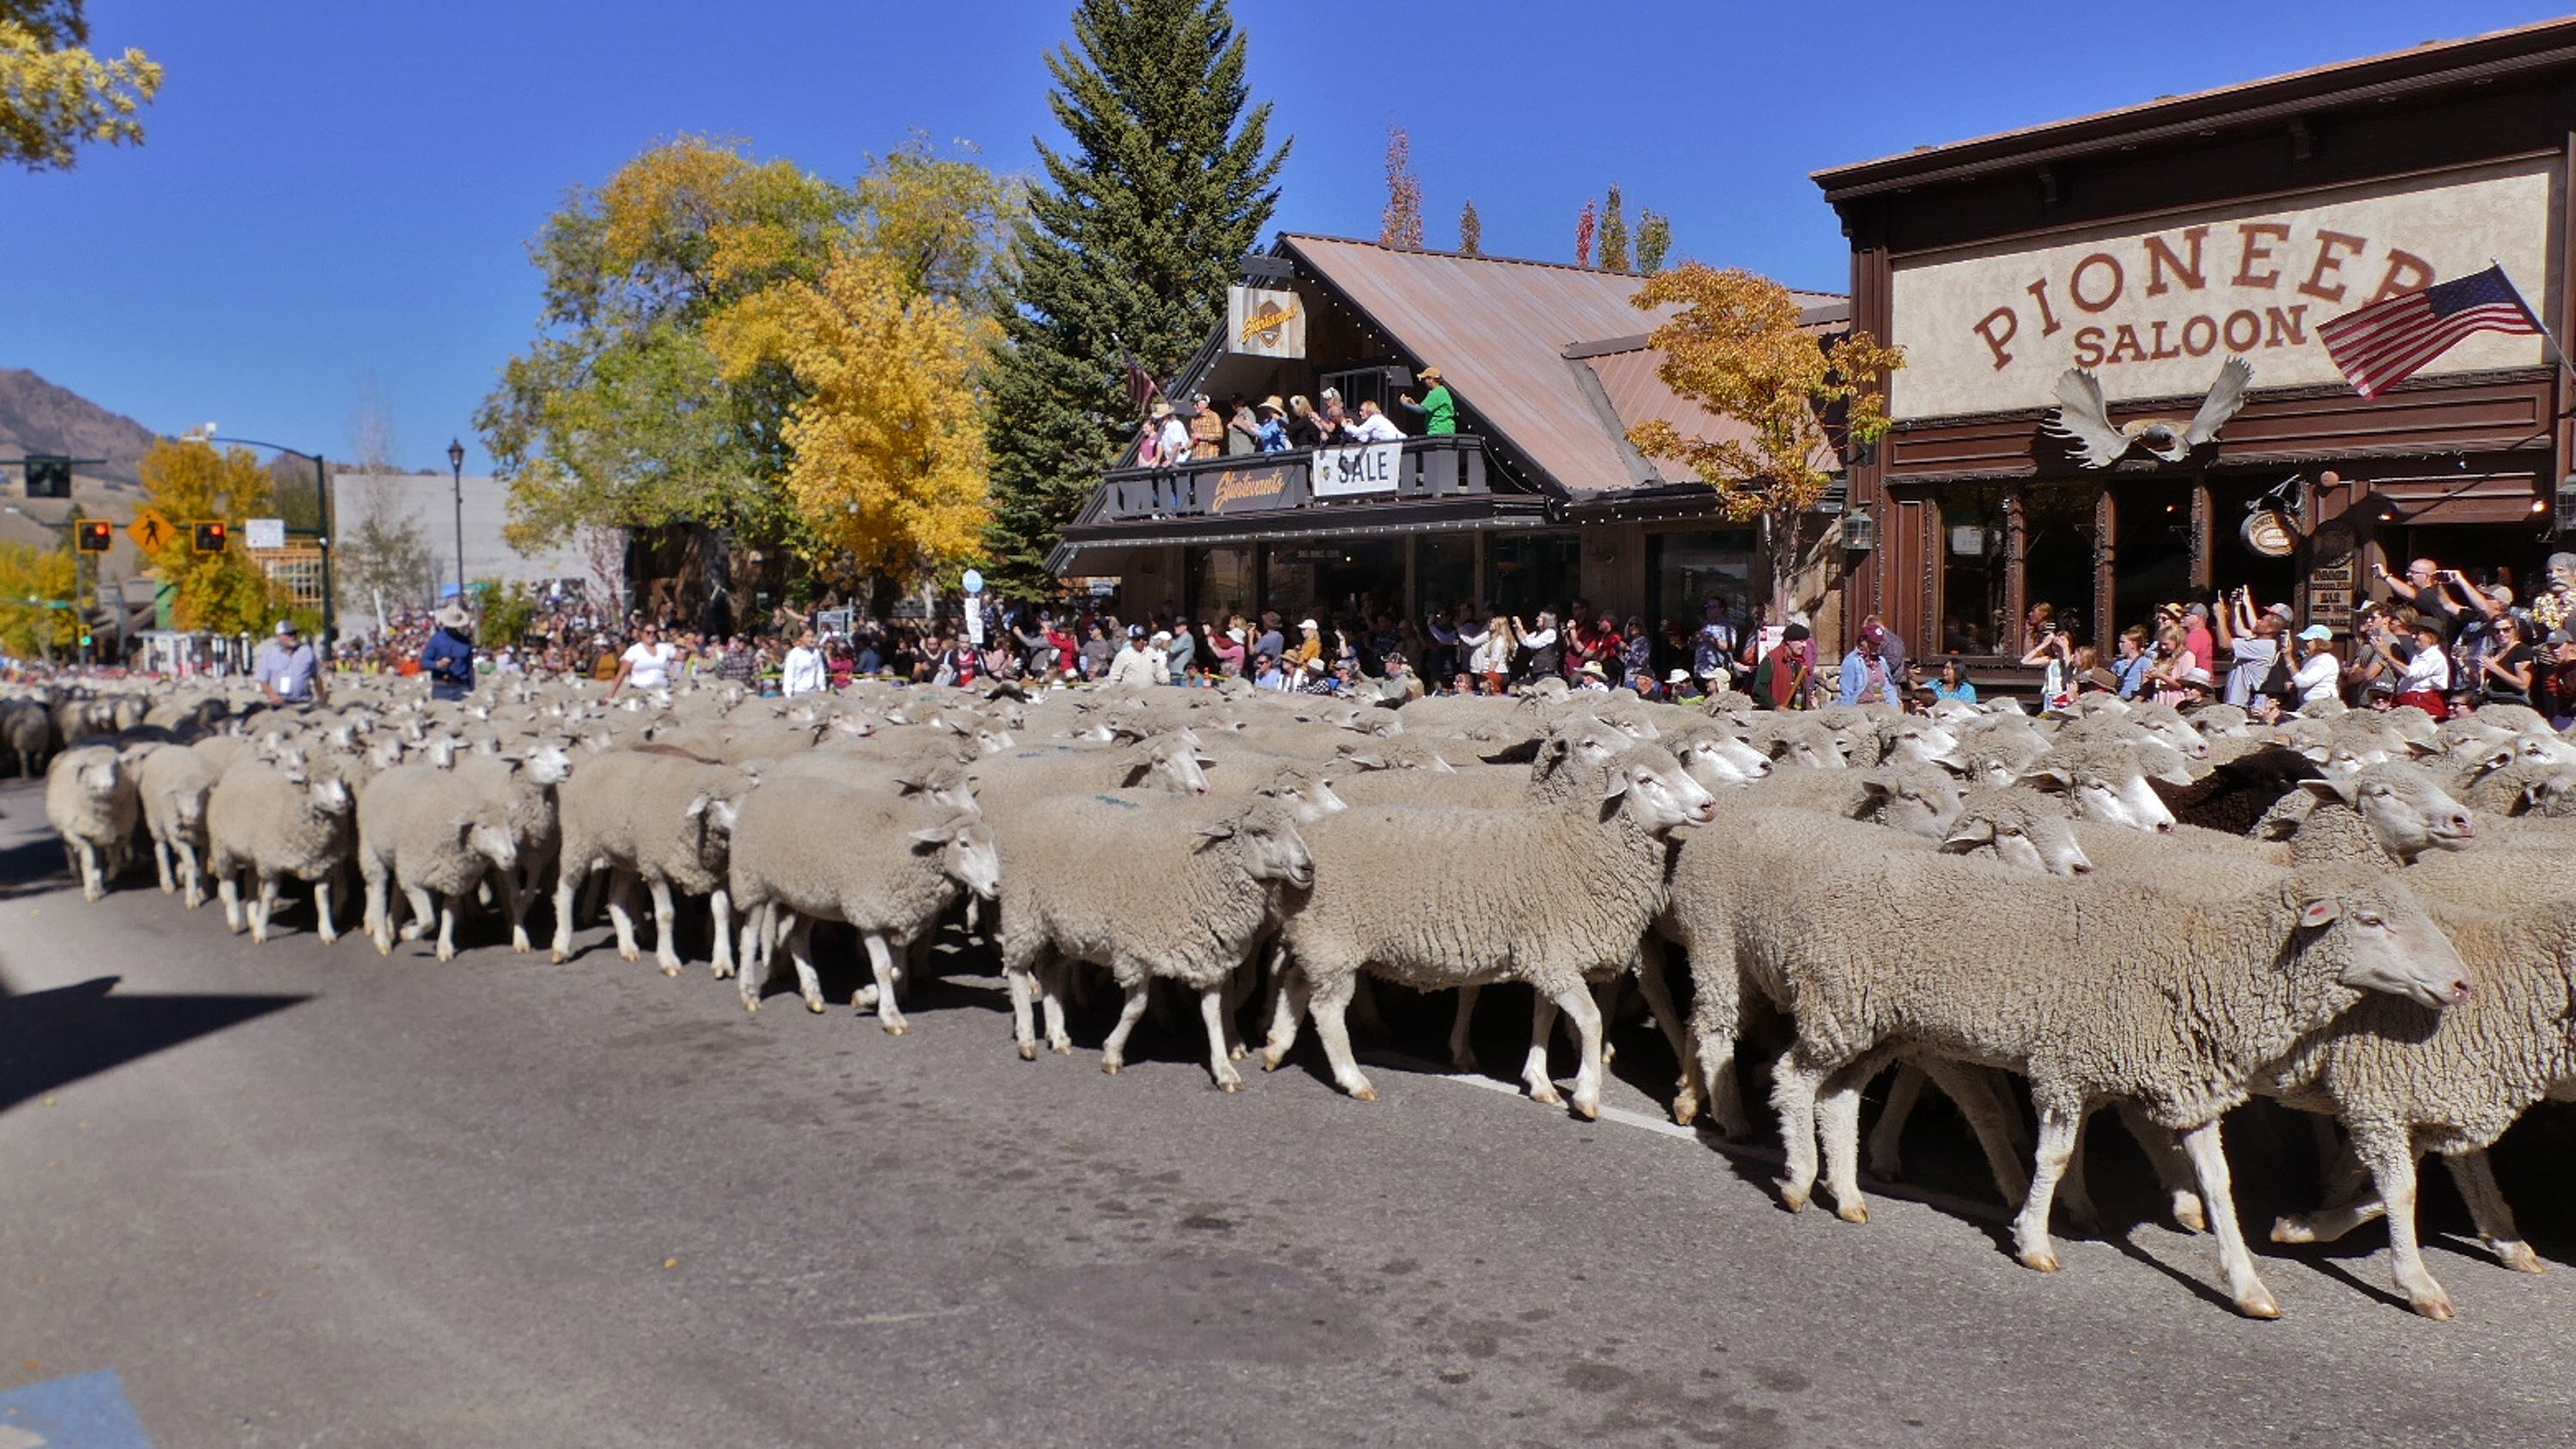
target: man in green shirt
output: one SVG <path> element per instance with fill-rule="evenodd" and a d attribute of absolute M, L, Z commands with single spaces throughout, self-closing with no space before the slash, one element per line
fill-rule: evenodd
<path fill-rule="evenodd" d="M 1456 406 L 1440 368 L 1425 367 L 1417 376 L 1428 387 L 1419 403 L 1409 394 L 1401 395 L 1400 400 L 1407 409 L 1424 417 L 1423 436 L 1446 436 L 1456 434 Z"/>

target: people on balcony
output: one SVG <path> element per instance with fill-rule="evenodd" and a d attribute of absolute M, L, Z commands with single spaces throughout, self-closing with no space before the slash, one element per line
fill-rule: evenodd
<path fill-rule="evenodd" d="M 1260 452 L 1275 453 L 1288 451 L 1290 444 L 1285 425 L 1286 408 L 1276 394 L 1264 399 L 1258 410 L 1259 419 L 1257 436 Z"/>
<path fill-rule="evenodd" d="M 1453 396 L 1447 388 L 1442 370 L 1434 366 L 1422 369 L 1417 378 L 1428 386 L 1419 402 L 1409 393 L 1399 395 L 1399 403 L 1410 412 L 1423 418 L 1422 432 L 1423 436 L 1450 436 L 1456 433 L 1456 408 Z"/>
<path fill-rule="evenodd" d="M 1192 408 L 1187 427 L 1191 440 L 1190 457 L 1194 460 L 1214 459 L 1222 454 L 1225 441 L 1225 425 L 1209 395 L 1200 392 L 1192 397 Z"/>
<path fill-rule="evenodd" d="M 1351 444 L 1367 444 L 1402 441 L 1407 435 L 1381 410 L 1375 399 L 1364 399 L 1360 404 L 1358 417 L 1344 427 L 1343 432 Z"/>
<path fill-rule="evenodd" d="M 1228 456 L 1248 456 L 1259 452 L 1258 433 L 1258 421 L 1247 400 L 1238 395 L 1232 400 L 1225 437 L 1225 451 Z"/>
<path fill-rule="evenodd" d="M 1298 449 L 1311 449 L 1324 446 L 1327 440 L 1326 424 L 1306 397 L 1299 395 L 1288 398 L 1289 412 L 1286 427 L 1289 446 Z"/>

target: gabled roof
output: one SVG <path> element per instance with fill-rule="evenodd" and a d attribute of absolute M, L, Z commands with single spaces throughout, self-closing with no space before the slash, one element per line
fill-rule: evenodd
<path fill-rule="evenodd" d="M 1289 233 L 1281 235 L 1281 249 L 1350 303 L 1418 366 L 1438 365 L 1456 397 L 1484 431 L 1569 496 L 1579 497 L 1673 481 L 1656 476 L 1624 445 L 1623 426 L 1655 415 L 1698 420 L 1701 434 L 1728 425 L 1671 394 L 1654 375 L 1642 334 L 1670 316 L 1670 310 L 1642 311 L 1630 304 L 1643 278 L 1559 264 L 1390 248 L 1372 242 Z M 1791 292 L 1810 314 L 1844 302 L 1836 293 Z M 1585 359 L 1587 346 L 1644 358 L 1602 369 Z"/>

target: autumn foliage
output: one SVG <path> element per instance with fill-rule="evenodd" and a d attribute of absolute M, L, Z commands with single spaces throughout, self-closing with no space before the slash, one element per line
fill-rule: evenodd
<path fill-rule="evenodd" d="M 148 505 L 175 524 L 169 540 L 147 557 L 149 566 L 176 589 L 171 622 L 181 630 L 227 634 L 264 632 L 282 606 L 264 570 L 237 544 L 246 518 L 273 515 L 273 477 L 251 451 L 163 439 L 146 452 L 138 466 Z M 219 554 L 201 555 L 194 552 L 192 523 L 218 520 L 230 524 L 234 546 Z"/>
<path fill-rule="evenodd" d="M 1828 337 L 1802 327 L 1797 299 L 1777 283 L 1744 271 L 1689 263 L 1650 278 L 1632 299 L 1641 310 L 1679 309 L 1652 332 L 1648 344 L 1662 355 L 1657 374 L 1675 392 L 1738 426 L 1692 435 L 1658 419 L 1632 428 L 1629 441 L 1649 457 L 1681 464 L 1717 491 L 1721 510 L 1731 521 L 1763 523 L 1777 591 L 1784 589 L 1803 555 L 1803 522 L 1822 500 L 1840 466 L 1843 449 L 1868 446 L 1889 430 L 1884 375 L 1903 365 L 1902 351 L 1860 331 Z"/>

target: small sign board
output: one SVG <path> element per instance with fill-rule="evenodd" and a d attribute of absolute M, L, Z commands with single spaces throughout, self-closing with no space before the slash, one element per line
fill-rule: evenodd
<path fill-rule="evenodd" d="M 1398 486 L 1401 466 L 1402 444 L 1387 442 L 1348 447 L 1318 449 L 1313 456 L 1310 491 L 1317 499 L 1395 492 Z"/>
<path fill-rule="evenodd" d="M 1303 358 L 1306 354 L 1306 317 L 1296 292 L 1236 285 L 1228 289 L 1228 350 L 1239 354 L 1275 358 Z"/>
<path fill-rule="evenodd" d="M 158 552 L 172 542 L 176 536 L 174 528 L 165 517 L 156 510 L 147 506 L 137 510 L 126 531 L 139 549 L 148 554 Z"/>
<path fill-rule="evenodd" d="M 244 535 L 247 547 L 256 550 L 273 550 L 285 548 L 285 522 L 279 518 L 249 518 L 244 522 Z"/>
<path fill-rule="evenodd" d="M 1088 586 L 1088 596 L 1097 599 L 1111 598 L 1118 592 L 1118 583 L 1107 579 L 1095 579 Z"/>
<path fill-rule="evenodd" d="M 963 591 L 969 595 L 980 595 L 984 588 L 984 579 L 978 570 L 970 567 L 964 571 L 962 578 Z"/>

